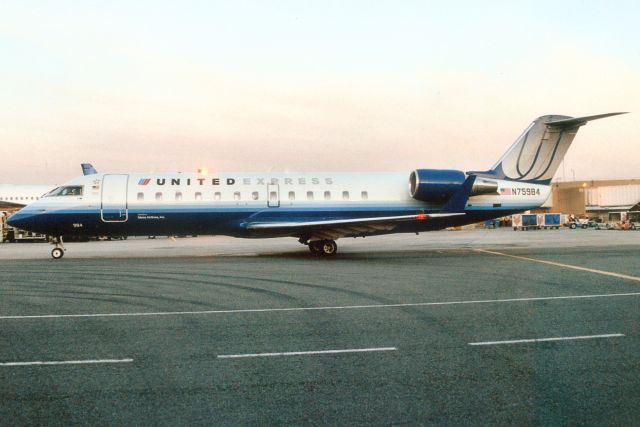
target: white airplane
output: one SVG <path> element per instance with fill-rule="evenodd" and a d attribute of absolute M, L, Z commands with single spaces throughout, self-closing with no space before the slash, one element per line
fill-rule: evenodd
<path fill-rule="evenodd" d="M 56 186 L 52 185 L 26 185 L 0 184 L 0 210 L 15 210 L 20 209 L 37 200 L 45 194 L 51 191 Z"/>
<path fill-rule="evenodd" d="M 29 185 L 7 184 L 0 184 L 0 210 L 5 210 L 7 211 L 20 209 L 37 200 L 58 186 L 54 185 Z M 91 164 L 84 164 L 83 162 L 82 167 L 84 175 L 92 174 L 96 174 L 97 172 Z"/>
<path fill-rule="evenodd" d="M 551 180 L 580 127 L 589 121 L 623 113 L 611 113 L 577 118 L 549 114 L 535 119 L 491 169 L 484 171 L 418 169 L 408 173 L 240 173 L 206 174 L 183 173 L 125 174 L 94 174 L 73 179 L 16 213 L 8 222 L 15 227 L 51 236 L 55 246 L 51 255 L 57 259 L 64 255 L 62 235 L 93 236 L 168 235 L 191 234 L 260 238 L 289 236 L 308 246 L 314 255 L 334 256 L 338 248 L 334 240 L 343 237 L 361 237 L 393 233 L 429 231 L 478 222 L 532 209 L 542 205 L 549 196 Z"/>

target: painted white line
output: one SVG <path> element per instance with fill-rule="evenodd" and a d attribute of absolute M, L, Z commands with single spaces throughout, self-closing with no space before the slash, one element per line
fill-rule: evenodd
<path fill-rule="evenodd" d="M 133 362 L 133 359 L 100 359 L 96 360 L 80 360 L 58 361 L 42 361 L 20 362 L 8 362 L 0 363 L 0 366 L 4 366 L 8 367 L 13 366 L 34 366 L 57 365 L 69 365 L 92 364 L 103 364 L 124 363 L 128 363 Z"/>
<path fill-rule="evenodd" d="M 211 310 L 195 311 L 153 312 L 111 313 L 79 314 L 60 314 L 38 315 L 16 315 L 0 316 L 0 320 L 48 319 L 90 318 L 115 317 L 173 316 L 188 315 L 205 315 L 228 314 L 287 312 L 365 309 L 374 309 L 436 306 L 503 303 L 582 299 L 622 297 L 635 297 L 640 296 L 640 292 L 629 292 L 631 293 L 596 294 L 542 297 L 517 298 L 485 300 L 467 300 L 436 302 L 405 303 L 387 304 L 363 305 L 335 306 L 303 307 L 279 308 L 251 309 Z"/>
<path fill-rule="evenodd" d="M 545 264 L 582 271 L 608 276 L 634 281 L 640 282 L 640 277 L 600 270 L 583 267 L 567 264 L 544 260 L 509 254 L 505 253 L 481 249 L 475 249 L 476 252 L 484 253 L 513 258 L 523 260 Z"/>
<path fill-rule="evenodd" d="M 626 335 L 617 333 L 615 334 L 591 335 L 587 336 L 559 337 L 528 339 L 513 340 L 501 341 L 494 341 L 480 342 L 468 343 L 468 345 L 475 346 L 493 345 L 510 344 L 529 343 L 533 343 L 555 341 L 576 340 L 595 339 L 602 338 L 623 337 Z"/>
<path fill-rule="evenodd" d="M 246 358 L 267 357 L 295 356 L 308 355 L 334 354 L 353 353 L 376 352 L 393 351 L 397 351 L 397 347 L 382 347 L 380 348 L 348 349 L 334 350 L 310 351 L 287 352 L 267 353 L 240 354 L 228 355 L 218 355 L 217 358 L 224 359 Z"/>

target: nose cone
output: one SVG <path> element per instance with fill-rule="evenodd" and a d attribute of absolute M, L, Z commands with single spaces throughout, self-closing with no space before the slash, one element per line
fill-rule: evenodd
<path fill-rule="evenodd" d="M 32 228 L 34 221 L 34 213 L 24 212 L 24 208 L 23 210 L 19 211 L 8 218 L 7 223 L 10 226 L 23 230 L 29 231 L 33 231 Z"/>

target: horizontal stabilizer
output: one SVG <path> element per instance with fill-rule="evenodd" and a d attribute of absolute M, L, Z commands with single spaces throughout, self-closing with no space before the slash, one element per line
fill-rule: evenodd
<path fill-rule="evenodd" d="M 566 128 L 565 127 L 581 126 L 590 121 L 623 114 L 627 114 L 627 112 L 616 112 L 614 113 L 609 113 L 597 115 L 581 117 L 574 118 L 570 118 L 555 120 L 550 121 L 545 123 L 549 126 Z"/>

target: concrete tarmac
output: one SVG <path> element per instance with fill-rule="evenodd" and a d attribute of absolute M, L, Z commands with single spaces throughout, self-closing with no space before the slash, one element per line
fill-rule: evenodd
<path fill-rule="evenodd" d="M 640 232 L 581 230 L 514 232 L 510 230 L 473 230 L 341 240 L 337 258 L 315 259 L 293 239 L 241 240 L 208 237 L 172 240 L 164 239 L 68 244 L 65 259 L 51 260 L 47 244 L 0 244 L 0 421 L 8 425 L 59 424 L 121 425 L 126 424 L 461 424 L 635 424 L 640 417 Z"/>

